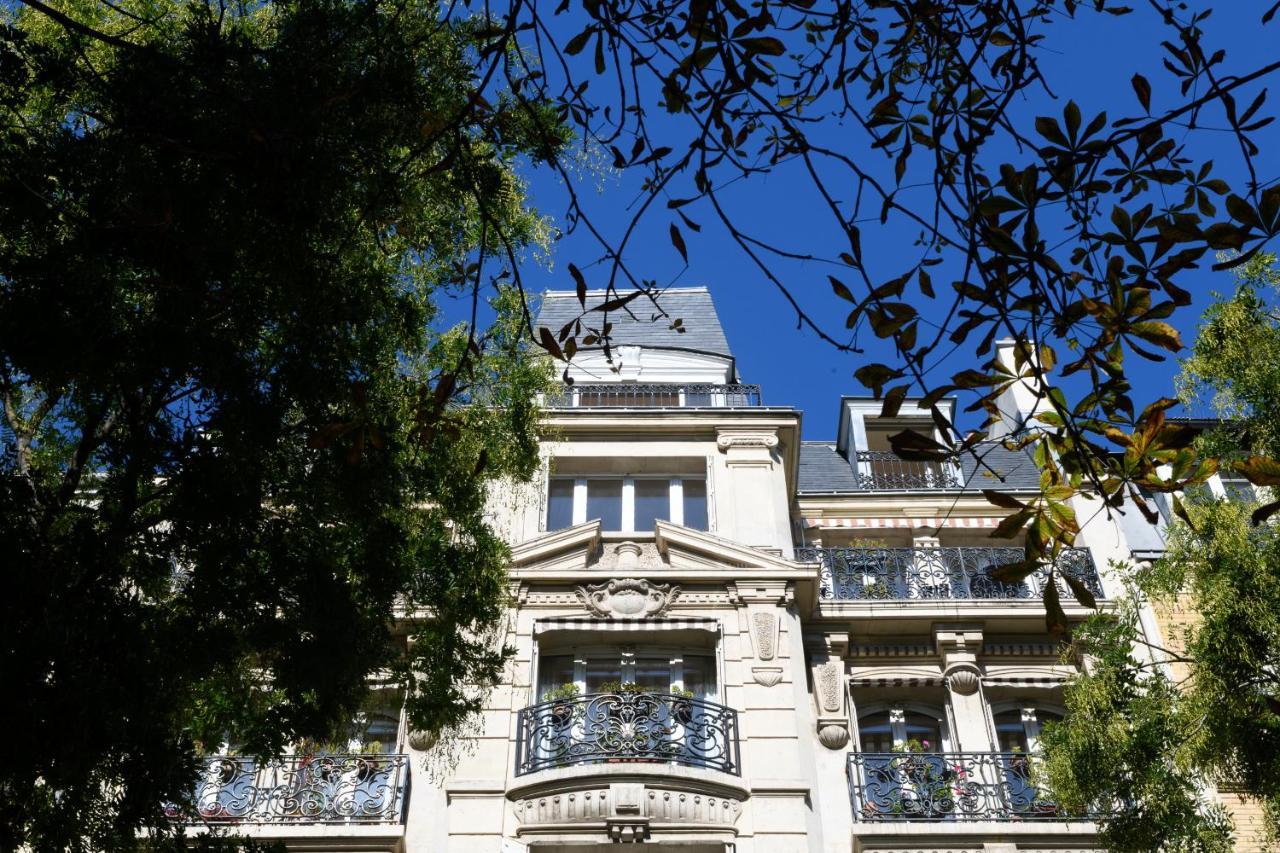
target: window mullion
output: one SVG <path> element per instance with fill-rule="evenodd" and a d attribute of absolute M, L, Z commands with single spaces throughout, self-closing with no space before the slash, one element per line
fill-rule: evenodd
<path fill-rule="evenodd" d="M 573 505 L 573 524 L 576 526 L 586 522 L 587 506 L 587 480 L 584 478 L 579 478 L 575 480 Z"/>
<path fill-rule="evenodd" d="M 621 530 L 628 532 L 634 532 L 635 528 L 634 522 L 635 494 L 635 480 L 631 478 L 624 478 L 622 483 Z"/>
<path fill-rule="evenodd" d="M 683 480 L 679 478 L 672 478 L 670 481 L 669 496 L 669 517 L 672 523 L 682 525 L 684 524 L 683 509 Z"/>

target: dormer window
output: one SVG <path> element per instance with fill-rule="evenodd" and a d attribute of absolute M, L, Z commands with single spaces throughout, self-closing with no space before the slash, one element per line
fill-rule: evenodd
<path fill-rule="evenodd" d="M 649 476 L 552 477 L 549 483 L 546 522 L 547 531 L 553 531 L 598 518 L 604 531 L 639 532 L 652 531 L 656 521 L 664 520 L 699 530 L 706 530 L 708 526 L 706 482 L 702 477 Z"/>

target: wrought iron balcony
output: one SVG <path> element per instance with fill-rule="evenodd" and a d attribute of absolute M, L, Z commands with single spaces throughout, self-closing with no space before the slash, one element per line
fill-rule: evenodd
<path fill-rule="evenodd" d="M 735 384 L 659 384 L 607 383 L 589 384 L 577 383 L 548 394 L 544 403 L 551 408 L 737 408 L 761 406 L 761 397 L 759 385 Z"/>
<path fill-rule="evenodd" d="M 201 773 L 194 794 L 195 815 L 185 814 L 175 807 L 167 810 L 171 818 L 217 823 L 300 824 L 313 823 L 401 823 L 406 782 L 407 755 L 400 754 L 291 756 L 259 766 L 252 757 L 221 755 L 205 757 L 201 762 Z"/>
<path fill-rule="evenodd" d="M 1070 815 L 1056 805 L 1040 783 L 1036 758 L 1020 753 L 851 753 L 847 764 L 854 816 L 857 821 L 963 821 L 1088 820 L 1090 815 Z"/>
<path fill-rule="evenodd" d="M 905 491 L 924 490 L 957 489 L 962 485 L 958 471 L 953 465 L 940 463 L 904 460 L 889 451 L 857 451 L 856 456 L 856 470 L 858 486 L 862 490 L 876 491 L 899 490 Z"/>
<path fill-rule="evenodd" d="M 998 567 L 1023 561 L 1026 553 L 1019 547 L 868 548 L 797 548 L 797 560 L 821 563 L 821 598 L 834 601 L 943 599 L 1036 599 L 1041 596 L 1047 575 L 1045 567 L 1039 567 L 1018 584 L 996 580 L 994 573 Z M 1080 580 L 1096 597 L 1103 597 L 1101 585 L 1090 551 L 1074 548 L 1061 551 L 1055 566 L 1056 571 Z M 1058 579 L 1059 592 L 1069 601 L 1073 597 L 1062 581 Z"/>
<path fill-rule="evenodd" d="M 736 710 L 708 701 L 671 694 L 624 692 L 604 693 L 540 703 L 523 709 L 518 714 L 516 770 L 517 776 L 545 769 L 585 764 L 666 762 L 718 770 L 736 775 L 740 772 L 738 723 Z"/>

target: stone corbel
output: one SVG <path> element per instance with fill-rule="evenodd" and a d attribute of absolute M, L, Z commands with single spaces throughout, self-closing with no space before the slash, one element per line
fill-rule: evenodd
<path fill-rule="evenodd" d="M 609 813 L 606 819 L 606 827 L 611 840 L 617 843 L 641 843 L 650 837 L 650 818 L 643 813 L 643 800 L 645 788 L 642 783 L 615 783 L 610 785 L 609 804 Z"/>
<path fill-rule="evenodd" d="M 774 451 L 780 442 L 774 431 L 734 429 L 722 429 L 717 431 L 717 448 L 726 455 L 726 466 L 754 466 L 771 467 L 774 461 Z"/>
<path fill-rule="evenodd" d="M 850 728 L 847 699 L 844 656 L 848 648 L 848 634 L 826 635 L 809 645 L 813 662 L 812 669 L 815 698 L 817 706 L 816 728 L 819 741 L 828 749 L 837 750 L 846 747 L 850 737 Z"/>
<path fill-rule="evenodd" d="M 948 688 L 954 693 L 969 697 L 978 691 L 981 681 L 981 669 L 978 663 L 978 653 L 982 648 L 983 638 L 982 625 L 963 624 L 959 625 L 936 625 L 934 631 L 937 651 L 942 659 L 944 677 Z"/>
<path fill-rule="evenodd" d="M 755 662 L 750 668 L 755 683 L 771 688 L 781 682 L 784 669 L 777 661 L 781 639 L 780 628 L 785 606 L 792 598 L 787 582 L 777 581 L 761 581 L 745 585 L 730 584 L 730 596 L 744 609 L 745 631 L 749 637 Z"/>

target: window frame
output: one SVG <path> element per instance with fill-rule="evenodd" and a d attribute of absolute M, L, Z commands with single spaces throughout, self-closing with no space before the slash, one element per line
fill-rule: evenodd
<path fill-rule="evenodd" d="M 1027 754 L 1037 755 L 1040 753 L 1039 740 L 1043 725 L 1047 720 L 1040 719 L 1040 714 L 1050 714 L 1060 719 L 1065 719 L 1067 715 L 1064 707 L 1051 702 L 1028 700 L 1011 700 L 990 704 L 990 731 L 992 747 L 998 752 L 1002 752 L 996 718 L 1003 713 L 1019 712 L 1024 735 L 1028 745 Z"/>
<path fill-rule="evenodd" d="M 708 533 L 714 528 L 710 509 L 710 493 L 705 476 L 689 475 L 608 475 L 562 476 L 550 475 L 547 481 L 547 498 L 543 521 L 544 527 L 550 532 L 562 528 L 551 528 L 552 509 L 551 492 L 553 482 L 573 481 L 571 527 L 587 523 L 588 481 L 621 481 L 622 487 L 619 528 L 615 530 L 604 528 L 604 532 L 641 533 L 650 531 L 637 530 L 635 523 L 635 482 L 640 481 L 666 481 L 668 485 L 668 521 L 684 526 L 684 481 L 695 481 L 703 483 L 703 499 Z"/>
<path fill-rule="evenodd" d="M 935 704 L 922 701 L 906 700 L 889 700 L 857 705 L 854 715 L 857 752 L 863 752 L 861 725 L 864 718 L 887 713 L 889 717 L 890 728 L 894 749 L 900 748 L 906 744 L 906 714 L 911 713 L 923 714 L 938 721 L 941 738 L 940 748 L 931 751 L 931 753 L 947 753 L 955 751 L 949 707 L 945 704 Z"/>
<path fill-rule="evenodd" d="M 710 674 L 715 680 L 715 689 L 697 698 L 723 705 L 724 677 L 721 644 L 717 642 L 714 646 L 701 647 L 596 643 L 588 643 L 538 650 L 531 681 L 535 702 L 540 702 L 544 692 L 559 685 L 543 685 L 543 660 L 548 657 L 571 656 L 573 663 L 573 681 L 580 695 L 586 695 L 586 671 L 589 660 L 607 659 L 616 656 L 618 661 L 620 684 L 635 684 L 636 659 L 640 657 L 667 657 L 671 669 L 670 688 L 686 689 L 683 674 L 683 657 L 687 655 L 706 656 L 710 662 Z"/>

